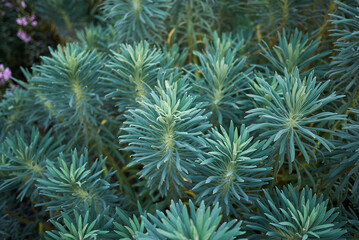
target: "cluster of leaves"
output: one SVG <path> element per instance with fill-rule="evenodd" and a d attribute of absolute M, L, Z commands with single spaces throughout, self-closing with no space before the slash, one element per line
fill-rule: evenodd
<path fill-rule="evenodd" d="M 22 87 L 6 93 L 0 104 L 0 237 L 7 239 L 24 239 L 29 238 L 58 239 L 202 239 L 359 239 L 359 112 L 357 102 L 359 96 L 356 66 L 359 58 L 355 52 L 358 44 L 356 34 L 359 21 L 359 1 L 305 1 L 283 0 L 267 1 L 131 0 L 82 1 L 40 0 L 36 6 L 45 19 L 52 20 L 63 41 L 57 48 L 49 48 L 49 54 L 29 70 L 23 70 L 26 82 L 13 78 Z M 68 44 L 64 40 L 76 40 Z"/>

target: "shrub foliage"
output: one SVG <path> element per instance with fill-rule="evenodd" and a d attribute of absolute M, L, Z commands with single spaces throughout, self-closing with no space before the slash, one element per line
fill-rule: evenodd
<path fill-rule="evenodd" d="M 197 240 L 250 239 L 359 239 L 359 112 L 358 51 L 359 1 L 307 1 L 277 0 L 271 1 L 201 0 L 104 0 L 63 1 L 59 0 L 40 0 L 34 9 L 59 32 L 61 44 L 29 69 L 22 69 L 26 80 L 10 79 L 20 87 L 6 90 L 0 104 L 0 239 L 150 239 Z"/>

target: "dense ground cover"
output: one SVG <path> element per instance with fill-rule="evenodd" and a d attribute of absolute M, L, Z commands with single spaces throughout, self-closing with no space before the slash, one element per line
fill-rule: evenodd
<path fill-rule="evenodd" d="M 359 234 L 359 74 L 359 1 L 259 0 L 46 0 L 32 1 L 0 0 L 0 238 L 7 239 L 220 239 L 359 239 Z"/>

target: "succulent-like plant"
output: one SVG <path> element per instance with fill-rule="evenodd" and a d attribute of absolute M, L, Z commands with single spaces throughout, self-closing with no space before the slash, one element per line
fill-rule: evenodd
<path fill-rule="evenodd" d="M 105 159 L 101 159 L 97 160 L 91 164 L 89 161 L 87 151 L 79 156 L 76 149 L 71 153 L 71 160 L 69 165 L 68 160 L 64 154 L 60 154 L 57 162 L 49 161 L 46 162 L 47 166 L 45 176 L 38 180 L 37 186 L 40 192 L 40 194 L 48 198 L 43 202 L 38 204 L 38 206 L 47 206 L 47 210 L 61 210 L 67 213 L 75 207 L 79 207 L 80 208 L 91 202 L 101 209 L 105 209 L 107 205 L 118 203 L 119 197 L 115 192 L 113 188 L 119 184 L 109 182 L 110 177 L 115 173 L 110 171 L 106 176 L 102 176 Z"/>
<path fill-rule="evenodd" d="M 358 119 L 359 115 L 359 109 L 352 109 L 351 113 L 355 115 L 351 121 L 343 126 L 343 131 L 336 131 L 336 136 L 341 139 L 337 145 L 336 143 L 336 149 L 327 157 L 331 160 L 332 168 L 328 174 L 326 179 L 326 183 L 330 185 L 337 183 L 335 187 L 335 191 L 333 197 L 339 197 L 343 200 L 348 194 L 356 197 L 357 200 L 359 200 L 359 152 L 358 153 L 359 145 L 359 123 L 353 119 Z"/>
<path fill-rule="evenodd" d="M 37 178 L 41 178 L 45 172 L 47 161 L 53 161 L 57 158 L 59 153 L 63 150 L 63 146 L 61 145 L 61 141 L 57 140 L 51 135 L 51 131 L 42 137 L 41 137 L 38 129 L 33 129 L 30 137 L 28 139 L 23 130 L 15 133 L 14 135 L 9 134 L 2 144 L 0 144 L 0 192 L 9 191 L 17 189 L 18 193 L 17 197 L 21 202 L 25 196 L 32 196 L 33 199 L 38 196 L 35 185 Z"/>
<path fill-rule="evenodd" d="M 195 84 L 198 89 L 198 94 L 200 95 L 205 108 L 212 113 L 212 122 L 216 124 L 229 123 L 230 119 L 236 122 L 234 123 L 239 123 L 243 116 L 244 111 L 251 105 L 250 101 L 246 98 L 245 92 L 248 88 L 248 79 L 249 71 L 246 71 L 244 66 L 246 58 L 242 56 L 238 56 L 238 50 L 242 42 L 237 43 L 229 36 L 224 34 L 221 38 L 215 32 L 213 42 L 205 41 L 206 45 L 208 48 L 203 54 L 198 52 L 195 54 L 199 57 L 200 63 L 198 69 L 201 74 L 201 77 Z"/>
<path fill-rule="evenodd" d="M 243 210 L 247 209 L 245 204 L 254 200 L 257 195 L 256 193 L 271 179 L 268 174 L 272 169 L 268 167 L 268 163 L 262 163 L 266 158 L 265 154 L 256 154 L 256 152 L 263 145 L 260 141 L 252 142 L 253 137 L 250 137 L 246 127 L 242 125 L 239 132 L 234 126 L 233 122 L 231 122 L 228 133 L 221 125 L 221 131 L 214 129 L 211 132 L 210 137 L 206 139 L 208 147 L 208 154 L 204 158 L 201 163 L 203 167 L 203 176 L 193 190 L 196 194 L 197 201 L 204 200 L 206 204 L 219 204 L 225 211 L 227 215 L 233 214 L 236 215 L 236 206 Z"/>
<path fill-rule="evenodd" d="M 331 15 L 331 22 L 335 27 L 332 31 L 331 35 L 337 39 L 335 43 L 336 49 L 335 48 L 336 54 L 333 58 L 329 72 L 332 77 L 334 77 L 336 87 L 344 88 L 346 91 L 350 91 L 358 83 L 359 75 L 357 67 L 359 64 L 359 58 L 356 53 L 359 48 L 359 37 L 357 33 L 359 29 L 358 21 L 359 13 L 359 0 L 353 1 L 337 1 L 339 11 L 335 14 Z"/>
<path fill-rule="evenodd" d="M 313 41 L 309 42 L 308 34 L 304 34 L 296 28 L 294 32 L 288 36 L 287 38 L 285 28 L 282 33 L 278 33 L 278 45 L 274 46 L 271 51 L 267 43 L 263 41 L 263 45 L 261 45 L 261 49 L 263 50 L 263 54 L 268 60 L 271 64 L 269 66 L 274 69 L 271 70 L 277 71 L 281 74 L 287 72 L 291 75 L 293 75 L 297 67 L 302 74 L 307 74 L 314 69 L 318 69 L 317 74 L 321 67 L 319 66 L 313 68 L 309 68 L 309 72 L 306 68 L 313 62 L 330 54 L 330 51 L 325 51 L 318 54 L 314 54 L 318 47 L 321 40 L 318 38 Z"/>
<path fill-rule="evenodd" d="M 71 39 L 75 38 L 75 30 L 83 27 L 90 22 L 89 9 L 90 6 L 88 5 L 86 0 L 37 0 L 36 3 L 36 10 L 41 14 L 42 18 L 53 23 L 61 37 Z"/>
<path fill-rule="evenodd" d="M 336 221 L 339 213 L 335 208 L 329 208 L 328 204 L 328 200 L 323 200 L 323 195 L 317 196 L 310 188 L 306 187 L 299 192 L 299 188 L 294 189 L 292 184 L 282 190 L 276 188 L 273 192 L 273 198 L 267 190 L 264 190 L 264 197 L 257 201 L 257 205 L 259 209 L 258 213 L 254 212 L 246 226 L 247 229 L 254 231 L 250 238 L 255 239 L 305 239 L 312 240 L 317 239 L 335 240 L 344 239 L 344 235 L 346 231 L 342 228 L 342 224 Z"/>
<path fill-rule="evenodd" d="M 115 23 L 115 28 L 118 33 L 118 42 L 126 42 L 130 43 L 145 40 L 152 42 L 160 41 L 160 40 L 166 29 L 166 25 L 165 22 L 169 15 L 170 0 L 158 0 L 154 1 L 150 0 L 105 0 L 103 9 L 107 17 Z"/>
<path fill-rule="evenodd" d="M 166 55 L 159 49 L 152 47 L 150 47 L 148 43 L 143 41 L 135 45 L 125 44 L 121 45 L 119 53 L 114 52 L 110 59 L 106 64 L 106 70 L 104 78 L 104 83 L 107 87 L 108 92 L 107 97 L 113 99 L 118 107 L 120 112 L 122 112 L 128 108 L 132 108 L 138 106 L 137 102 L 145 97 L 149 97 L 150 93 L 157 83 L 157 79 L 161 73 L 165 74 L 167 66 L 163 62 L 166 62 Z"/>
<path fill-rule="evenodd" d="M 103 142 L 112 142 L 117 137 L 109 130 L 114 120 L 110 118 L 112 112 L 111 108 L 104 108 L 104 97 L 105 93 L 103 81 L 100 80 L 104 63 L 104 55 L 95 50 L 91 51 L 81 47 L 75 43 L 65 45 L 64 50 L 60 46 L 55 50 L 50 49 L 51 57 L 42 57 L 42 64 L 34 67 L 35 70 L 40 73 L 30 79 L 31 85 L 31 90 L 35 92 L 39 102 L 41 102 L 46 105 L 56 119 L 55 129 L 65 135 L 70 145 L 80 141 L 82 146 L 86 147 L 90 141 L 94 141 L 101 152 Z"/>
<path fill-rule="evenodd" d="M 201 155 L 203 147 L 200 138 L 203 134 L 210 126 L 207 121 L 207 117 L 193 97 L 189 95 L 188 82 L 186 77 L 178 80 L 166 81 L 163 86 L 157 88 L 157 91 L 152 91 L 150 98 L 145 98 L 140 103 L 140 108 L 129 110 L 123 129 L 126 133 L 120 137 L 120 143 L 129 145 L 125 149 L 133 152 L 131 165 L 137 164 L 141 164 L 144 168 L 138 173 L 146 179 L 148 188 L 152 191 L 158 190 L 162 196 L 167 195 L 177 198 L 183 193 L 184 188 L 188 188 L 192 178 L 197 172 L 196 163 L 199 156 Z"/>
<path fill-rule="evenodd" d="M 228 240 L 235 239 L 242 240 L 244 239 L 239 237 L 245 233 L 240 230 L 241 223 L 234 220 L 220 224 L 221 220 L 221 208 L 216 205 L 212 209 L 208 207 L 202 202 L 197 210 L 191 200 L 189 203 L 189 212 L 187 206 L 180 201 L 176 203 L 172 201 L 170 209 L 166 211 L 166 214 L 157 210 L 156 216 L 149 214 L 147 218 L 143 216 L 143 218 L 148 234 L 139 234 L 138 239 L 143 240 L 155 239 L 160 240 L 171 239 L 169 240 L 186 239 L 219 240 Z"/>
<path fill-rule="evenodd" d="M 255 19 L 254 21 L 262 25 L 263 31 L 268 34 L 277 33 L 275 32 L 280 31 L 283 29 L 293 28 L 299 25 L 305 24 L 306 13 L 312 13 L 310 10 L 311 6 L 310 5 L 311 1 L 309 0 L 295 1 L 297 0 L 273 0 L 269 2 L 265 1 L 255 1 L 249 2 L 247 11 L 251 13 L 251 17 Z"/>
<path fill-rule="evenodd" d="M 51 117 L 52 113 L 48 111 L 46 104 L 40 103 L 36 97 L 34 92 L 28 89 L 16 88 L 7 93 L 3 97 L 3 99 L 0 103 L 0 125 L 1 123 L 0 137 L 3 133 L 4 136 L 11 132 L 13 133 L 17 130 L 18 131 L 22 128 L 26 132 L 31 132 L 32 126 L 36 124 L 40 127 L 40 126 L 46 128 L 51 124 L 53 120 Z M 1 136 L 0 141 L 1 143 Z"/>
<path fill-rule="evenodd" d="M 86 26 L 83 30 L 77 31 L 77 37 L 83 46 L 87 48 L 89 50 L 96 50 L 106 52 L 110 51 L 109 50 L 109 46 L 112 41 L 113 35 L 111 27 L 106 28 L 101 26 L 102 25 L 96 25 L 92 24 L 87 27 Z"/>
<path fill-rule="evenodd" d="M 267 142 L 265 145 L 271 145 L 275 148 L 276 155 L 274 171 L 276 173 L 283 164 L 286 158 L 289 165 L 289 171 L 291 172 L 294 164 L 298 175 L 300 172 L 299 167 L 303 166 L 298 158 L 299 151 L 307 163 L 316 158 L 314 150 L 319 151 L 318 147 L 321 143 L 329 152 L 335 146 L 328 140 L 319 135 L 321 133 L 333 132 L 326 128 L 322 127 L 324 122 L 343 119 L 345 117 L 336 113 L 319 111 L 324 106 L 342 96 L 336 96 L 334 92 L 327 96 L 321 95 L 329 82 L 317 83 L 316 78 L 313 77 L 313 73 L 307 77 L 301 78 L 297 68 L 292 76 L 285 72 L 284 78 L 276 74 L 276 79 L 278 82 L 278 86 L 276 90 L 263 79 L 257 77 L 257 83 L 260 87 L 260 91 L 256 91 L 258 94 L 249 94 L 261 107 L 249 110 L 246 117 L 258 120 L 248 128 L 252 131 L 259 129 L 259 137 Z"/>
<path fill-rule="evenodd" d="M 74 209 L 69 213 L 61 212 L 61 220 L 50 220 L 56 229 L 57 230 L 47 231 L 46 234 L 46 239 L 57 240 L 93 240 L 107 238 L 105 239 L 110 239 L 115 237 L 113 233 L 111 233 L 113 221 L 113 218 L 108 217 L 109 211 L 108 207 L 101 212 L 96 211 L 93 205 L 85 204 L 82 209 Z"/>
<path fill-rule="evenodd" d="M 122 210 L 120 208 L 116 208 L 116 214 L 114 222 L 113 221 L 114 227 L 114 232 L 121 238 L 119 239 L 128 240 L 136 239 L 137 235 L 145 232 L 145 228 L 143 220 L 139 219 L 134 215 L 130 217 Z"/>
<path fill-rule="evenodd" d="M 0 238 L 17 239 L 113 239 L 138 240 L 171 239 L 175 240 L 252 239 L 277 239 L 298 240 L 358 238 L 359 200 L 359 109 L 358 52 L 359 0 L 247 0 L 0 0 Z M 40 39 L 48 39 L 51 46 L 45 57 L 37 57 L 45 45 Z M 18 71 L 18 65 L 31 66 L 28 57 L 37 61 L 31 70 Z M 241 218 L 247 223 L 246 234 L 241 229 Z M 32 38 L 30 42 L 22 41 L 25 33 Z M 280 188 L 295 183 L 299 188 L 288 187 Z M 7 67 L 12 71 L 11 79 Z"/>

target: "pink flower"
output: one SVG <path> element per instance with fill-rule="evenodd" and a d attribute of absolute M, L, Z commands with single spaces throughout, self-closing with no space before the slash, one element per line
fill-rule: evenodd
<path fill-rule="evenodd" d="M 12 73 L 10 69 L 9 68 L 5 68 L 4 72 L 3 73 L 3 77 L 5 81 L 9 80 L 11 77 Z"/>
<path fill-rule="evenodd" d="M 16 21 L 18 25 L 22 25 L 23 23 L 22 22 L 22 18 L 17 18 Z"/>
<path fill-rule="evenodd" d="M 6 82 L 7 81 L 10 79 L 12 74 L 10 69 L 8 67 L 6 68 L 5 69 L 3 64 L 0 64 L 0 85 L 4 85 Z"/>
<path fill-rule="evenodd" d="M 29 22 L 28 21 L 26 17 L 21 17 L 23 18 L 17 18 L 16 20 L 17 24 L 23 26 L 27 26 Z"/>
<path fill-rule="evenodd" d="M 28 42 L 31 40 L 31 37 L 26 34 L 26 32 L 20 29 L 17 33 L 17 36 L 22 40 L 27 43 Z"/>
<path fill-rule="evenodd" d="M 37 21 L 32 21 L 31 25 L 32 23 L 32 26 L 37 26 Z"/>
<path fill-rule="evenodd" d="M 22 21 L 24 27 L 25 26 L 29 23 L 28 22 L 26 17 L 22 17 Z"/>
<path fill-rule="evenodd" d="M 6 7 L 11 8 L 14 6 L 9 2 L 6 2 L 5 5 Z"/>

